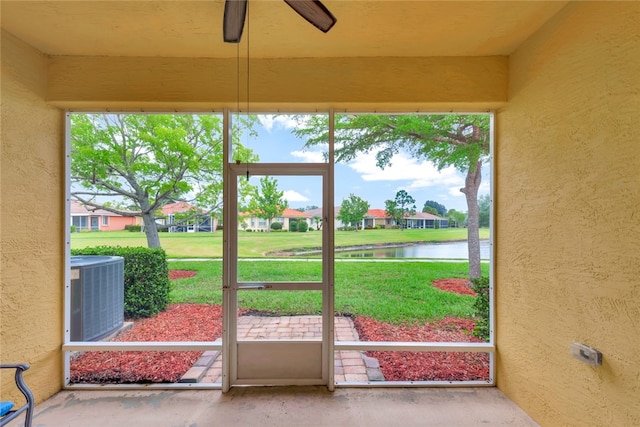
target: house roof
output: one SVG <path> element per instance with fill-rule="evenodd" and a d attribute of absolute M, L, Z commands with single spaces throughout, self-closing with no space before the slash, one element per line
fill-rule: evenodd
<path fill-rule="evenodd" d="M 310 217 L 309 213 L 300 211 L 294 209 L 288 208 L 286 208 L 281 216 L 284 218 L 308 217 Z"/>
<path fill-rule="evenodd" d="M 311 217 L 308 212 L 304 212 L 289 208 L 285 208 L 284 212 L 278 217 L 286 218 Z M 241 212 L 239 215 L 243 217 L 248 217 L 252 215 L 252 213 L 250 212 Z"/>
<path fill-rule="evenodd" d="M 445 219 L 441 217 L 430 213 L 424 212 L 418 212 L 416 213 L 408 216 L 407 219 L 427 219 L 440 220 Z"/>
<path fill-rule="evenodd" d="M 203 211 L 203 210 L 192 205 L 186 202 L 181 201 L 177 202 L 164 205 L 161 209 L 164 215 L 168 215 L 176 213 L 186 212 L 192 210 L 198 210 Z"/>
<path fill-rule="evenodd" d="M 369 209 L 367 212 L 366 217 L 369 218 L 389 218 L 389 216 L 384 209 Z"/>
<path fill-rule="evenodd" d="M 317 209 L 313 209 L 305 211 L 308 215 L 310 217 L 318 216 L 322 217 L 323 215 L 323 209 L 321 208 L 315 208 Z M 341 206 L 335 206 L 334 209 L 334 217 L 338 215 L 340 211 Z"/>
<path fill-rule="evenodd" d="M 389 218 L 384 209 L 369 209 L 366 214 L 366 218 Z M 311 217 L 316 216 L 322 216 L 323 211 L 321 207 L 316 209 L 309 210 L 305 212 Z M 334 214 L 337 218 L 340 212 L 341 206 L 336 206 Z"/>

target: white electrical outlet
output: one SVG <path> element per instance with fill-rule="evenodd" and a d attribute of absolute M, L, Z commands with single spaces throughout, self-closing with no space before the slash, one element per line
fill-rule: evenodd
<path fill-rule="evenodd" d="M 579 343 L 572 343 L 571 345 L 570 352 L 573 357 L 583 362 L 593 366 L 598 366 L 602 364 L 602 353 L 595 349 L 586 345 Z"/>

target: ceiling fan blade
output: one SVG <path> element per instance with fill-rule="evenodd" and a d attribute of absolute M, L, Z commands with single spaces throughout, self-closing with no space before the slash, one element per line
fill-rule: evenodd
<path fill-rule="evenodd" d="M 223 27 L 223 32 L 224 42 L 235 43 L 239 43 L 242 35 L 247 9 L 247 0 L 226 0 L 225 3 Z"/>
<path fill-rule="evenodd" d="M 288 5 L 309 22 L 325 33 L 328 32 L 337 20 L 325 6 L 318 0 L 284 0 Z"/>

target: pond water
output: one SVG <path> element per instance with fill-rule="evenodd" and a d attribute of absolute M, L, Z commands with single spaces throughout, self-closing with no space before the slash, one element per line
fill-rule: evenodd
<path fill-rule="evenodd" d="M 461 242 L 429 243 L 398 247 L 376 248 L 363 250 L 343 252 L 336 252 L 336 258 L 430 258 L 453 259 L 468 259 L 468 250 L 467 241 Z M 488 239 L 480 242 L 481 258 L 489 260 L 490 255 L 490 247 Z"/>

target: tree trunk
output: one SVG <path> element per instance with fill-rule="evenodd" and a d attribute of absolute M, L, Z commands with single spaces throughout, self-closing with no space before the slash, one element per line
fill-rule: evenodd
<path fill-rule="evenodd" d="M 474 168 L 470 167 L 465 178 L 465 187 L 459 190 L 465 194 L 468 210 L 468 217 L 467 221 L 468 227 L 468 243 L 469 265 L 469 280 L 481 277 L 481 260 L 480 253 L 479 222 L 478 190 L 481 183 L 481 172 L 482 162 L 477 161 Z"/>
<path fill-rule="evenodd" d="M 161 247 L 157 226 L 153 213 L 143 213 L 142 215 L 145 233 L 146 234 L 147 242 L 149 248 L 157 248 Z"/>

